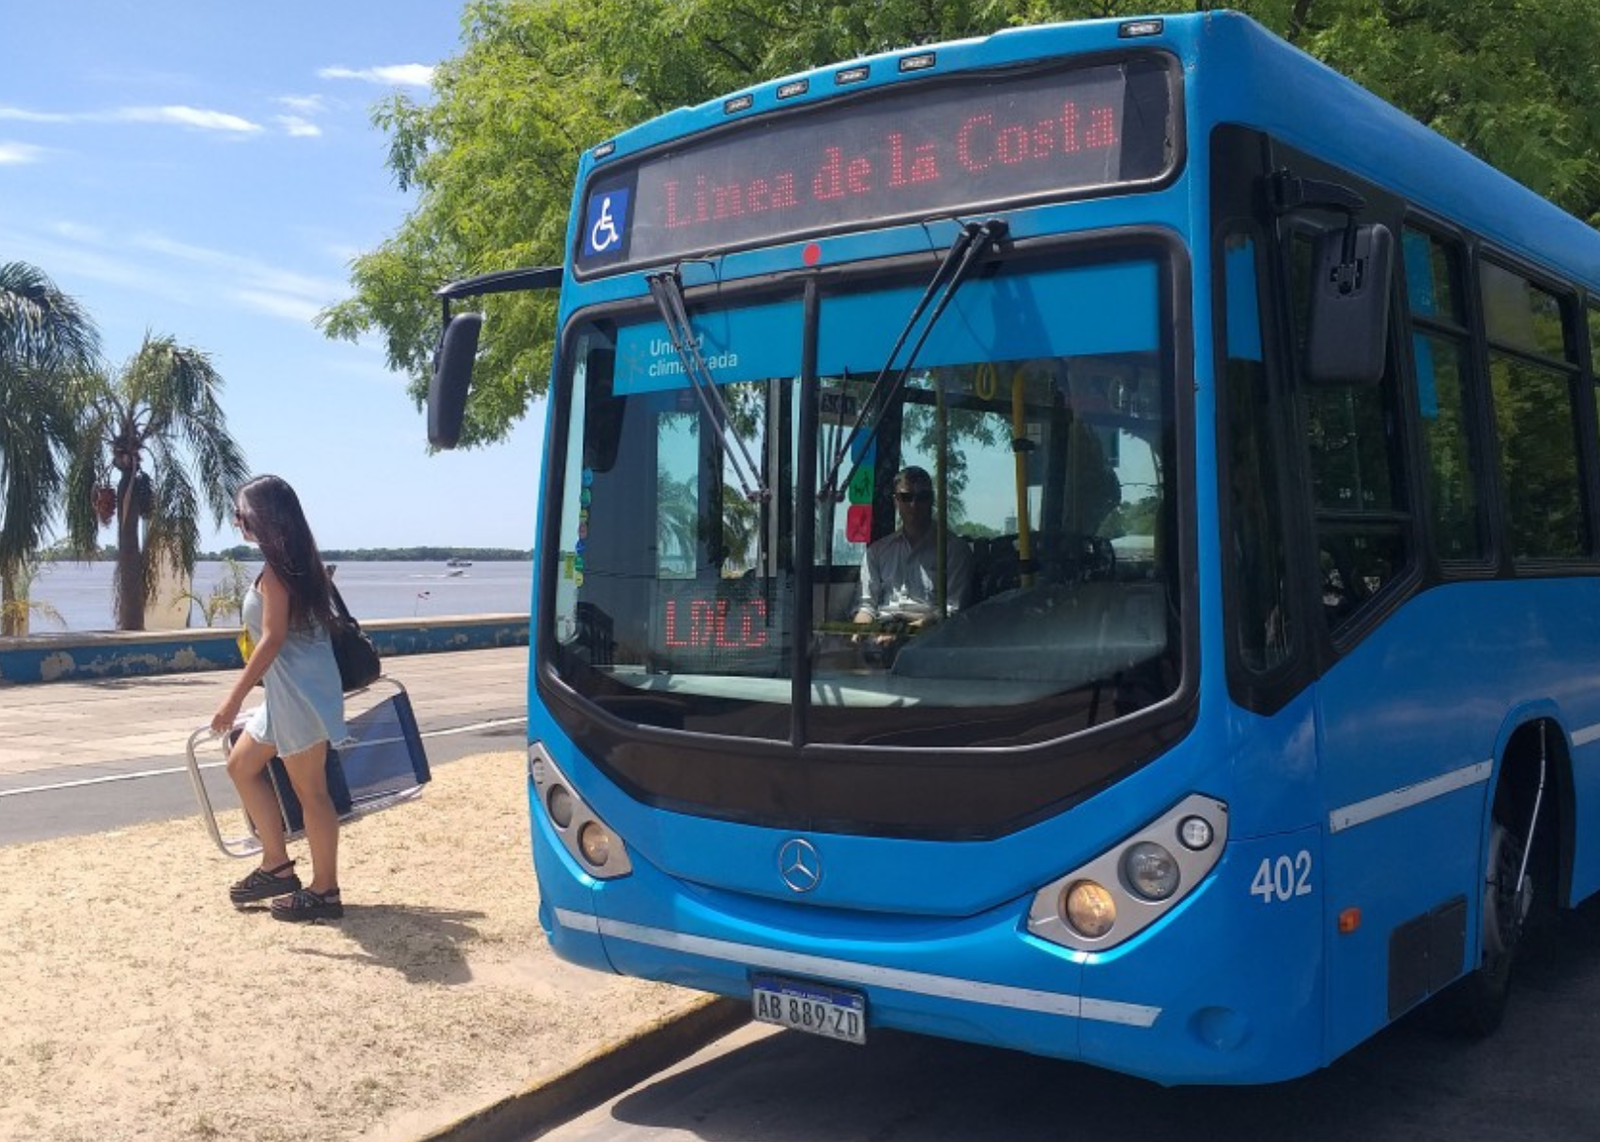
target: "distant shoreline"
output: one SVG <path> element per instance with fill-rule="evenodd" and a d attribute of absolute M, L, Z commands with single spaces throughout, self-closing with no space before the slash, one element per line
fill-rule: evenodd
<path fill-rule="evenodd" d="M 530 562 L 534 556 L 532 550 L 493 548 L 419 546 L 406 548 L 330 549 L 320 552 L 324 562 L 439 562 L 455 559 L 488 562 Z M 240 562 L 259 562 L 259 550 L 249 545 L 237 545 L 219 552 L 202 552 L 197 555 L 196 562 L 221 562 L 230 558 Z M 56 552 L 40 554 L 41 563 L 79 563 L 90 562 L 73 554 Z M 94 558 L 98 560 L 115 560 L 115 548 L 106 547 Z"/>
<path fill-rule="evenodd" d="M 455 614 L 524 613 L 529 608 L 535 564 L 531 559 L 432 558 L 420 560 L 348 559 L 339 551 L 325 565 L 338 568 L 337 579 L 347 604 L 362 621 L 381 618 L 424 618 Z M 32 585 L 31 600 L 42 605 L 30 625 L 38 634 L 53 630 L 90 631 L 114 629 L 114 560 L 97 560 L 93 562 L 61 561 L 43 565 Z M 216 609 L 209 620 L 219 624 L 226 618 L 238 624 L 237 601 L 261 564 L 260 552 L 251 551 L 245 558 L 226 562 L 206 558 L 196 562 L 192 581 L 180 588 L 190 601 L 189 622 L 206 622 L 208 603 Z M 170 616 L 161 620 L 182 626 L 183 620 Z"/>

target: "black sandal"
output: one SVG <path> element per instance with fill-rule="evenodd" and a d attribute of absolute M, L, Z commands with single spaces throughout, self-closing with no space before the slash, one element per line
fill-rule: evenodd
<path fill-rule="evenodd" d="M 301 888 L 301 881 L 293 871 L 295 862 L 291 860 L 271 869 L 258 868 L 242 879 L 234 883 L 229 890 L 230 901 L 237 905 L 267 900 L 294 892 Z M 282 875 L 287 869 L 288 875 Z"/>
<path fill-rule="evenodd" d="M 334 887 L 321 894 L 302 887 L 286 899 L 275 899 L 270 907 L 274 919 L 292 922 L 298 922 L 322 919 L 340 919 L 344 914 L 339 888 Z"/>

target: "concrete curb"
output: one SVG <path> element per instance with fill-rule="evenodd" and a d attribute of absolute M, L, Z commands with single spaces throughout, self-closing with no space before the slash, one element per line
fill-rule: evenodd
<path fill-rule="evenodd" d="M 239 668 L 243 664 L 237 642 L 239 628 L 206 627 L 169 631 L 133 632 L 67 632 L 0 638 L 0 685 L 76 681 Z M 484 614 L 404 619 L 377 619 L 361 623 L 383 657 L 524 645 L 529 644 L 529 617 L 525 614 Z"/>
<path fill-rule="evenodd" d="M 749 1021 L 749 1004 L 711 995 L 685 1012 L 657 1020 L 620 1042 L 596 1050 L 570 1068 L 418 1139 L 417 1142 L 506 1142 L 532 1139 L 606 1102 L 636 1084 L 678 1062 Z"/>

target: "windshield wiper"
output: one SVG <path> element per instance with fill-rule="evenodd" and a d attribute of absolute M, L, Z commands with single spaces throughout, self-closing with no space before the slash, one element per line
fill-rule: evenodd
<path fill-rule="evenodd" d="M 759 469 L 742 437 L 731 426 L 731 415 L 701 352 L 686 311 L 681 277 L 675 268 L 646 276 L 649 289 L 679 362 L 706 415 L 717 428 L 722 451 L 746 500 L 753 503 L 766 501 L 770 491 L 760 482 Z M 736 451 L 727 448 L 730 439 L 735 443 Z"/>
<path fill-rule="evenodd" d="M 956 292 L 994 245 L 1004 238 L 1008 231 L 1007 223 L 997 218 L 981 223 L 966 223 L 946 254 L 903 328 L 857 414 L 855 421 L 845 433 L 819 486 L 818 499 L 822 502 L 838 502 L 877 435 L 882 419 L 882 411 L 889 407 L 910 373 L 918 354 Z M 896 358 L 937 292 L 940 296 L 904 363 L 890 380 Z M 873 421 L 859 455 L 841 482 L 838 477 L 841 466 L 851 451 L 855 440 L 870 415 Z"/>

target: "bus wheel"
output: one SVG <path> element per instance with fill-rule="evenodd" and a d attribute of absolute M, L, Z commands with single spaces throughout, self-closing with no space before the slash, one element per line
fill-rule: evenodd
<path fill-rule="evenodd" d="M 1536 889 L 1531 871 L 1524 877 L 1520 892 L 1517 887 L 1527 841 L 1523 834 L 1527 824 L 1509 821 L 1510 809 L 1503 798 L 1495 808 L 1488 848 L 1482 909 L 1482 954 L 1479 966 L 1455 987 L 1455 1020 L 1464 1032 L 1481 1036 L 1490 1034 L 1500 1026 L 1508 1003 L 1513 962 L 1522 940 L 1524 926 Z"/>

